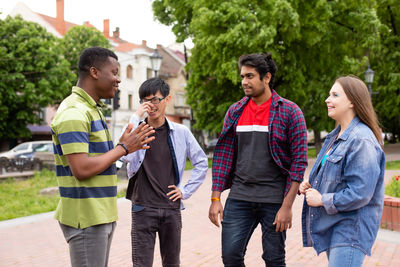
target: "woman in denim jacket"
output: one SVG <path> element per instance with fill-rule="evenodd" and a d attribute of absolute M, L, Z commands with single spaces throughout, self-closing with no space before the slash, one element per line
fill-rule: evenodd
<path fill-rule="evenodd" d="M 303 246 L 313 246 L 318 254 L 326 250 L 330 266 L 361 266 L 365 256 L 371 254 L 371 248 L 376 238 L 382 213 L 384 196 L 384 179 L 385 157 L 382 148 L 381 133 L 376 114 L 373 108 L 370 95 L 366 86 L 359 78 L 352 76 L 338 78 L 330 90 L 329 96 L 326 100 L 328 111 L 328 116 L 336 120 L 337 126 L 327 137 L 310 174 L 309 181 L 304 181 L 300 187 L 300 192 L 305 195 L 302 217 L 303 241 Z"/>

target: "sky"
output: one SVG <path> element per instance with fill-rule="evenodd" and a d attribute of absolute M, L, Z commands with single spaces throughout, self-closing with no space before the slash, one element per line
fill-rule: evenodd
<path fill-rule="evenodd" d="M 171 27 L 163 25 L 155 21 L 152 11 L 151 4 L 151 0 L 64 0 L 64 16 L 65 20 L 76 24 L 81 25 L 87 20 L 98 29 L 103 31 L 103 19 L 110 19 L 110 34 L 114 31 L 116 27 L 120 27 L 120 37 L 132 43 L 141 44 L 142 40 L 147 40 L 148 47 L 155 47 L 157 43 L 165 46 L 169 46 L 175 42 L 175 37 L 171 30 Z M 0 18 L 3 19 L 12 11 L 18 2 L 22 2 L 29 7 L 32 11 L 53 17 L 56 17 L 56 0 L 2 0 L 0 6 Z"/>

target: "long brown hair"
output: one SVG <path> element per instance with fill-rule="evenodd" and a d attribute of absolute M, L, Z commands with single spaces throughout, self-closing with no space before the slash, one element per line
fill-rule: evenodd
<path fill-rule="evenodd" d="M 376 113 L 373 107 L 370 94 L 366 85 L 362 80 L 355 76 L 347 76 L 343 77 L 340 77 L 336 80 L 342 87 L 345 93 L 349 100 L 354 106 L 354 111 L 357 117 L 371 129 L 380 145 L 383 146 L 382 133 L 378 120 Z"/>

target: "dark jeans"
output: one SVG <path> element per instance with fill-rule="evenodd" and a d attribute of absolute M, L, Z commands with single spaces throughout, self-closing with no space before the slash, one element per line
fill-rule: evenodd
<path fill-rule="evenodd" d="M 142 206 L 132 205 L 132 229 L 131 233 L 132 241 L 132 258 L 133 266 L 150 267 L 153 265 L 154 249 L 156 234 L 158 232 L 162 262 L 163 266 L 166 267 L 179 266 L 180 262 L 181 234 L 182 225 L 181 218 L 181 213 L 179 209 L 170 209 L 143 207 Z"/>
<path fill-rule="evenodd" d="M 246 248 L 253 232 L 259 223 L 261 223 L 263 252 L 262 257 L 264 259 L 266 266 L 286 266 L 285 261 L 285 247 L 286 231 L 282 232 L 276 232 L 273 223 L 276 215 L 282 204 L 272 204 L 248 202 L 227 198 L 223 214 L 222 231 L 222 256 L 223 262 L 226 267 L 240 267 L 244 266 L 244 257 L 246 252 Z"/>

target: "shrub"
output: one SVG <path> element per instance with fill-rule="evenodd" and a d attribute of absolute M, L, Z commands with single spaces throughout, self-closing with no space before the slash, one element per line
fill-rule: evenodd
<path fill-rule="evenodd" d="M 385 187 L 385 194 L 389 196 L 396 197 L 400 197 L 400 175 L 397 175 L 393 177 L 391 183 L 386 186 Z"/>

